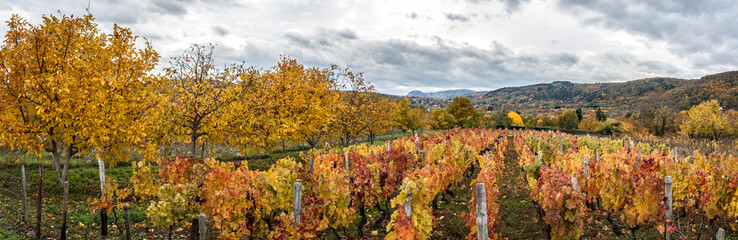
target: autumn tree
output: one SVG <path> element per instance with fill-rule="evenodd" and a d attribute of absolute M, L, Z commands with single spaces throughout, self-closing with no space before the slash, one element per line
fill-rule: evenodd
<path fill-rule="evenodd" d="M 400 129 L 403 133 L 403 135 L 409 130 L 415 129 L 419 124 L 419 115 L 413 109 L 410 105 L 410 101 L 406 96 L 398 101 L 395 105 L 395 113 L 393 121 L 396 128 Z"/>
<path fill-rule="evenodd" d="M 240 85 L 242 93 L 231 109 L 230 134 L 234 136 L 230 141 L 235 142 L 243 150 L 271 149 L 277 143 L 281 141 L 301 142 L 305 141 L 313 147 L 317 145 L 327 134 L 329 125 L 334 121 L 340 98 L 335 79 L 331 78 L 329 70 L 315 67 L 306 67 L 294 59 L 282 57 L 277 65 L 268 70 L 259 72 L 249 71 L 242 75 Z"/>
<path fill-rule="evenodd" d="M 687 111 L 687 118 L 680 127 L 682 133 L 697 138 L 704 138 L 717 139 L 726 136 L 730 131 L 729 120 L 722 113 L 719 103 L 715 100 L 711 100 L 700 103 L 702 104 L 694 106 Z"/>
<path fill-rule="evenodd" d="M 454 124 L 454 117 L 449 113 L 441 108 L 434 108 L 431 112 L 430 114 L 433 121 L 432 126 L 433 129 L 448 129 L 453 128 Z"/>
<path fill-rule="evenodd" d="M 330 127 L 333 136 L 341 140 L 341 143 L 345 146 L 349 145 L 358 138 L 366 134 L 368 129 L 368 122 L 375 120 L 374 115 L 371 114 L 371 102 L 374 98 L 372 94 L 376 93 L 374 86 L 364 80 L 362 73 L 354 73 L 347 68 L 341 69 L 334 65 L 331 70 L 330 77 L 334 78 L 340 91 L 340 103 L 336 109 L 336 119 L 332 123 Z"/>
<path fill-rule="evenodd" d="M 446 109 L 454 118 L 454 126 L 459 127 L 464 127 L 469 122 L 476 116 L 476 110 L 469 99 L 465 97 L 455 97 L 450 104 Z"/>
<path fill-rule="evenodd" d="M 657 136 L 662 136 L 669 132 L 676 132 L 679 130 L 678 117 L 676 110 L 663 106 L 658 108 L 654 107 L 648 107 L 641 109 L 638 115 L 638 124 L 646 129 L 651 133 Z"/>
<path fill-rule="evenodd" d="M 413 107 L 410 112 L 410 116 L 411 114 L 413 121 L 414 119 L 414 124 L 410 125 L 410 129 L 413 133 L 418 131 L 420 129 L 427 128 L 428 125 L 429 127 L 429 113 L 425 108 L 421 107 Z"/>
<path fill-rule="evenodd" d="M 600 126 L 600 122 L 598 120 L 597 122 L 596 114 L 592 113 L 591 113 L 584 117 L 580 123 L 579 122 L 578 128 L 587 131 L 594 131 Z"/>
<path fill-rule="evenodd" d="M 213 46 L 205 46 L 196 44 L 190 47 L 190 51 L 172 59 L 169 67 L 165 69 L 165 84 L 160 90 L 165 99 L 164 116 L 171 121 L 170 130 L 189 143 L 190 155 L 196 155 L 197 140 L 206 135 L 213 141 L 219 141 L 221 137 L 227 136 L 226 132 L 228 124 L 228 108 L 239 98 L 238 85 L 246 70 L 242 65 L 235 65 L 222 69 L 217 68 L 212 56 Z"/>
<path fill-rule="evenodd" d="M 370 118 L 375 120 L 367 121 L 367 133 L 370 143 L 373 144 L 376 139 L 378 135 L 386 132 L 392 128 L 393 124 L 393 120 L 395 116 L 395 112 L 396 108 L 394 104 L 390 102 L 388 98 L 383 97 L 378 93 L 372 93 L 372 98 L 368 107 L 369 109 Z"/>
<path fill-rule="evenodd" d="M 575 112 L 570 110 L 565 110 L 558 119 L 557 126 L 561 129 L 576 129 L 579 123 L 578 118 Z"/>
<path fill-rule="evenodd" d="M 147 136 L 151 120 L 156 117 L 152 112 L 160 101 L 151 89 L 159 82 L 150 73 L 157 63 L 159 56 L 146 41 L 142 49 L 136 46 L 137 37 L 129 29 L 114 25 L 111 33 L 101 33 L 91 14 L 82 17 L 64 16 L 44 16 L 41 25 L 33 25 L 14 14 L 7 23 L 8 27 L 0 52 L 0 131 L 0 144 L 26 149 L 29 154 L 40 154 L 43 150 L 51 153 L 53 167 L 57 174 L 60 185 L 66 182 L 70 159 L 77 154 L 85 154 L 93 152 L 111 164 L 120 159 L 128 160 L 131 150 L 137 149 L 149 157 L 154 156 L 152 140 Z"/>
<path fill-rule="evenodd" d="M 508 113 L 508 117 L 512 120 L 512 125 L 515 126 L 523 126 L 524 124 L 522 119 L 520 115 L 515 112 L 512 112 L 512 111 Z"/>

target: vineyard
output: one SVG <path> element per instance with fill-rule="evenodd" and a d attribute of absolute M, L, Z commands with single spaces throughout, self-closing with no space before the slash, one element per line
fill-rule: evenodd
<path fill-rule="evenodd" d="M 122 238 L 131 223 L 138 237 L 155 236 L 172 239 L 185 237 L 191 232 L 218 239 L 342 239 L 347 238 L 424 239 L 465 238 L 517 239 L 530 238 L 575 239 L 603 238 L 610 239 L 692 239 L 711 238 L 719 232 L 732 231 L 738 211 L 738 168 L 734 157 L 713 153 L 684 156 L 674 155 L 674 149 L 623 140 L 571 135 L 553 132 L 463 129 L 436 132 L 401 138 L 378 145 L 361 144 L 342 149 L 332 148 L 310 149 L 296 158 L 288 157 L 279 160 L 267 170 L 250 170 L 247 162 L 224 162 L 209 158 L 161 158 L 154 162 L 141 161 L 132 163 L 133 174 L 129 176 L 107 174 L 101 181 L 102 194 L 85 202 L 93 213 L 114 214 L 108 238 Z M 70 224 L 69 229 L 80 228 L 93 238 L 101 223 L 97 218 L 92 226 Z M 528 216 L 517 216 L 511 202 L 520 202 L 528 211 Z M 128 224 L 128 211 L 145 214 Z M 15 220 L 21 230 L 24 226 L 20 221 L 32 222 L 24 215 Z M 531 230 L 524 236 L 510 227 Z M 58 230 L 46 227 L 53 237 Z M 450 235 L 449 228 L 460 228 Z"/>

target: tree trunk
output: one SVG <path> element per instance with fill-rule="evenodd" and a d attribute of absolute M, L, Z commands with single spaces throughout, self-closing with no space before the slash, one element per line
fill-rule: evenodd
<path fill-rule="evenodd" d="M 194 218 L 191 220 L 191 224 L 189 240 L 198 240 L 199 232 L 199 220 L 198 218 Z"/>
<path fill-rule="evenodd" d="M 59 178 L 59 183 L 62 189 L 64 185 L 64 181 L 65 183 L 67 178 L 69 168 L 69 164 L 72 157 L 75 154 L 74 149 L 72 145 L 71 144 L 67 150 L 67 154 L 65 158 L 65 161 L 63 165 L 63 168 L 61 176 Z"/>
<path fill-rule="evenodd" d="M 196 156 L 197 140 L 197 133 L 193 131 L 193 132 L 191 135 L 190 152 L 192 157 L 194 157 Z"/>

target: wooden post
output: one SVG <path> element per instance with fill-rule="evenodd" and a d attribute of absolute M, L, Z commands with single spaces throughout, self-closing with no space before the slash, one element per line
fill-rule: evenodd
<path fill-rule="evenodd" d="M 205 240 L 206 238 L 206 220 L 205 215 L 204 213 L 200 213 L 198 217 L 199 233 L 199 240 Z"/>
<path fill-rule="evenodd" d="M 296 225 L 297 223 L 298 225 L 301 221 L 300 217 L 301 211 L 301 196 L 302 186 L 301 182 L 294 182 L 293 185 L 293 211 Z"/>
<path fill-rule="evenodd" d="M 670 222 L 672 219 L 672 180 L 671 176 L 666 176 L 665 179 L 665 191 L 667 208 L 666 211 L 666 219 L 665 228 L 666 240 L 671 240 L 671 234 L 669 230 L 670 225 L 671 226 Z"/>
<path fill-rule="evenodd" d="M 104 191 L 104 186 L 106 181 L 105 176 L 105 166 L 103 161 L 99 158 L 97 158 L 99 167 L 99 177 L 100 181 L 101 197 Z M 108 235 L 107 232 L 107 214 L 105 209 L 100 210 L 101 224 L 101 234 L 104 238 Z"/>
<path fill-rule="evenodd" d="M 314 167 L 314 157 L 310 157 L 309 163 L 309 167 L 310 173 L 313 173 Z"/>
<path fill-rule="evenodd" d="M 39 174 L 38 191 L 37 206 L 36 227 L 35 231 L 38 239 L 42 239 L 41 226 L 42 211 L 43 191 L 43 165 L 39 164 Z"/>
<path fill-rule="evenodd" d="M 131 240 L 131 235 L 130 224 L 129 213 L 128 215 L 129 206 L 128 204 L 124 204 L 123 206 L 124 216 L 125 232 L 126 230 L 125 240 Z"/>
<path fill-rule="evenodd" d="M 420 148 L 419 139 L 416 134 L 415 138 L 416 152 L 417 155 L 420 151 Z"/>
<path fill-rule="evenodd" d="M 725 230 L 723 228 L 719 228 L 719 229 L 716 235 L 716 240 L 724 240 L 725 238 Z"/>
<path fill-rule="evenodd" d="M 598 149 L 594 149 L 596 150 L 593 152 L 595 152 L 595 156 L 594 161 L 598 161 Z"/>
<path fill-rule="evenodd" d="M 542 151 L 540 150 L 538 150 L 538 157 L 539 161 L 542 161 Z"/>
<path fill-rule="evenodd" d="M 559 144 L 559 150 L 562 154 L 563 152 L 563 145 L 561 144 Z"/>
<path fill-rule="evenodd" d="M 577 178 L 575 177 L 571 177 L 571 181 L 572 187 L 574 190 L 578 192 L 579 191 L 579 187 Z"/>
<path fill-rule="evenodd" d="M 673 162 L 675 162 L 676 164 L 677 160 L 678 156 L 677 157 L 678 151 L 677 153 L 678 148 L 676 147 L 674 147 L 673 152 Z"/>
<path fill-rule="evenodd" d="M 23 210 L 22 221 L 23 223 L 28 224 L 29 221 L 27 211 L 27 193 L 25 167 L 26 166 L 22 165 L 21 173 L 22 177 L 22 198 L 23 196 L 22 203 Z"/>
<path fill-rule="evenodd" d="M 389 140 L 386 144 L 386 150 L 388 154 L 390 151 L 390 143 Z"/>
<path fill-rule="evenodd" d="M 423 165 L 422 165 L 424 169 L 426 166 L 426 152 L 422 152 L 422 157 Z"/>
<path fill-rule="evenodd" d="M 476 215 L 477 237 L 478 240 L 488 240 L 488 227 L 487 223 L 488 221 L 486 199 L 486 189 L 484 183 L 476 183 Z"/>
<path fill-rule="evenodd" d="M 67 228 L 66 224 L 68 208 L 68 201 L 69 183 L 65 181 L 63 185 L 64 187 L 63 203 L 62 208 L 62 219 L 61 234 L 61 238 L 62 240 L 66 240 L 67 238 Z"/>
<path fill-rule="evenodd" d="M 348 151 L 346 151 L 344 155 L 345 155 L 345 167 L 348 172 L 349 169 L 349 164 Z"/>
<path fill-rule="evenodd" d="M 410 189 L 409 191 L 407 186 L 406 185 L 407 195 L 406 201 L 404 204 L 404 208 L 405 214 L 408 219 L 411 219 L 412 215 L 412 206 L 411 208 L 412 193 Z"/>

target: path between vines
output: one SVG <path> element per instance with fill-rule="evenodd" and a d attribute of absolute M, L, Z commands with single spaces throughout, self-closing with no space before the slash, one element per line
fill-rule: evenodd
<path fill-rule="evenodd" d="M 497 182 L 500 193 L 498 200 L 499 206 L 499 225 L 493 230 L 503 239 L 545 239 L 546 237 L 543 226 L 539 221 L 535 206 L 528 198 L 529 192 L 524 176 L 518 165 L 517 155 L 512 146 L 506 147 L 503 162 L 505 167 L 502 178 Z M 446 199 L 441 206 L 441 210 L 438 214 L 439 223 L 432 239 L 464 239 L 471 229 L 465 225 L 461 212 L 468 212 L 468 206 L 471 193 L 469 186 L 470 180 L 461 186 L 450 189 L 454 196 L 443 194 Z M 476 178 L 477 170 L 471 179 Z M 508 142 L 513 142 L 511 137 Z"/>

